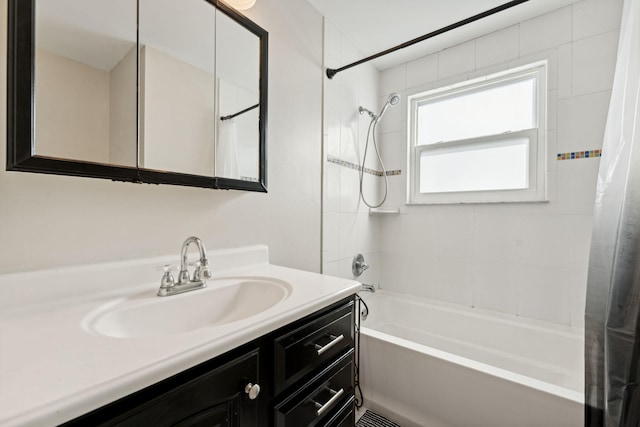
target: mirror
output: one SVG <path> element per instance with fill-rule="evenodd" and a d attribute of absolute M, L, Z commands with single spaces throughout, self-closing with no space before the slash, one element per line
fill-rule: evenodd
<path fill-rule="evenodd" d="M 222 13 L 217 12 L 216 68 L 218 120 L 216 170 L 217 176 L 254 181 L 258 181 L 259 161 L 259 145 L 255 143 L 256 129 L 259 123 L 260 89 L 258 82 L 260 75 L 259 63 L 255 60 L 260 54 L 259 39 L 242 28 L 238 23 Z"/>
<path fill-rule="evenodd" d="M 266 192 L 267 32 L 220 1 L 198 0 L 9 0 L 8 89 L 8 123 L 7 170 L 76 175 L 139 182 L 160 183 Z"/>
<path fill-rule="evenodd" d="M 143 168 L 214 177 L 216 79 L 215 72 L 216 56 L 216 9 L 204 0 L 140 0 L 139 41 L 140 47 L 140 121 L 139 166 Z"/>
<path fill-rule="evenodd" d="M 38 1 L 35 9 L 37 26 L 35 44 L 35 136 L 34 153 L 40 156 L 87 161 L 106 164 L 136 166 L 136 5 L 129 0 L 118 0 L 107 2 L 72 0 Z"/>

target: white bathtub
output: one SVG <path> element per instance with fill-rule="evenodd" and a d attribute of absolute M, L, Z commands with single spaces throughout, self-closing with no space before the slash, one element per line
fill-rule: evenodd
<path fill-rule="evenodd" d="M 583 330 L 529 319 L 400 295 L 379 290 L 374 294 L 360 292 L 369 307 L 369 315 L 361 324 L 360 382 L 364 393 L 364 405 L 393 419 L 404 427 L 515 427 L 520 426 L 543 427 L 583 427 L 584 379 Z"/>

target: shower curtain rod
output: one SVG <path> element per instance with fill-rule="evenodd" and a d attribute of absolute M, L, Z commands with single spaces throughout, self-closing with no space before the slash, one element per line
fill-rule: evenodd
<path fill-rule="evenodd" d="M 259 107 L 260 104 L 257 104 L 252 106 L 238 112 L 234 114 L 229 115 L 220 117 L 220 119 L 221 121 L 228 120 L 245 113 L 250 111 Z"/>
<path fill-rule="evenodd" d="M 526 2 L 530 0 L 514 0 L 473 16 L 424 35 L 401 44 L 352 63 L 336 69 L 328 68 L 326 70 L 326 74 L 329 79 L 331 79 L 338 73 L 353 67 L 370 61 L 399 50 L 413 45 L 457 28 L 497 13 Z"/>

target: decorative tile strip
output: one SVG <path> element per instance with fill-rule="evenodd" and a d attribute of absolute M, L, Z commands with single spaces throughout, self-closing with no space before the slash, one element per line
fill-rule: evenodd
<path fill-rule="evenodd" d="M 581 151 L 577 152 L 559 153 L 557 155 L 557 160 L 572 160 L 577 159 L 588 158 L 601 157 L 602 150 L 591 150 L 589 151 Z"/>
<path fill-rule="evenodd" d="M 327 161 L 338 165 L 344 167 L 355 170 L 359 171 L 363 170 L 361 166 L 332 156 L 327 156 Z M 369 168 L 364 167 L 364 172 L 376 176 L 380 176 L 381 178 L 385 174 L 381 171 L 379 171 Z M 386 176 L 394 176 L 401 175 L 402 170 L 394 170 L 390 171 L 386 171 Z"/>

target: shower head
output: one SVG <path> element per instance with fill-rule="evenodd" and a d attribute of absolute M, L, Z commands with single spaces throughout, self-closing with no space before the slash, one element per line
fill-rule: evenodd
<path fill-rule="evenodd" d="M 398 104 L 400 100 L 400 95 L 397 93 L 394 93 L 390 94 L 387 100 L 381 110 L 379 114 L 377 115 L 376 120 L 380 120 L 381 118 L 385 113 L 389 106 L 394 106 Z"/>

